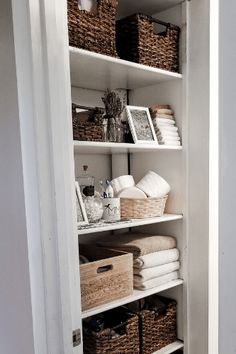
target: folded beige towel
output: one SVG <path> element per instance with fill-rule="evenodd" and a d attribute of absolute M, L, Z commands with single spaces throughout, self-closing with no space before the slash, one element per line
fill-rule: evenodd
<path fill-rule="evenodd" d="M 138 282 L 137 284 L 134 280 L 134 288 L 138 289 L 139 290 L 147 290 L 165 284 L 174 280 L 178 279 L 179 275 L 178 271 L 174 271 L 174 272 L 166 274 L 161 276 L 147 281 L 142 283 Z"/>
<path fill-rule="evenodd" d="M 135 259 L 140 256 L 155 252 L 169 249 L 176 248 L 176 239 L 171 236 L 156 236 L 138 233 L 129 233 L 127 234 L 119 235 L 115 235 L 115 239 L 103 241 L 98 243 L 99 246 L 102 246 L 107 248 L 111 248 L 127 252 L 133 253 Z"/>
<path fill-rule="evenodd" d="M 178 261 L 174 262 L 173 262 L 166 264 L 161 265 L 154 267 L 148 268 L 140 270 L 141 269 L 134 268 L 134 280 L 136 284 L 145 282 L 151 279 L 159 277 L 166 274 L 170 273 L 174 271 L 179 270 L 180 266 L 180 262 Z"/>
<path fill-rule="evenodd" d="M 179 258 L 179 250 L 176 248 L 172 249 L 166 250 L 152 253 L 142 256 L 134 260 L 134 262 L 133 266 L 139 270 L 139 271 L 143 269 L 149 268 L 161 265 L 166 264 L 177 261 Z"/>
<path fill-rule="evenodd" d="M 152 113 L 151 117 L 154 119 L 157 118 L 165 119 L 174 120 L 174 118 L 173 114 L 156 113 L 155 113 Z"/>

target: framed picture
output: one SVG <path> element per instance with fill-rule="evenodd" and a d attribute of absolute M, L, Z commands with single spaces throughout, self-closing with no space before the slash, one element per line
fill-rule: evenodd
<path fill-rule="evenodd" d="M 150 114 L 149 109 L 145 107 L 127 106 L 126 107 L 126 112 L 130 128 L 134 142 L 135 143 L 153 143 L 158 144 L 158 143 L 154 128 Z"/>
<path fill-rule="evenodd" d="M 79 184 L 76 180 L 75 185 L 76 197 L 76 201 L 77 219 L 77 223 L 78 227 L 80 225 L 88 224 L 88 220 L 85 208 L 82 197 L 79 185 Z"/>

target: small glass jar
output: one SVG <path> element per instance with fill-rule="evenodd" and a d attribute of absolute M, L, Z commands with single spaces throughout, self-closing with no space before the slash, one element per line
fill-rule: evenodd
<path fill-rule="evenodd" d="M 92 196 L 93 197 L 89 196 L 88 197 L 84 197 L 83 199 L 86 211 L 89 223 L 95 223 L 101 220 L 103 213 L 104 210 L 103 203 L 100 197 Z"/>
<path fill-rule="evenodd" d="M 80 176 L 79 176 L 78 180 L 80 187 L 82 195 L 86 196 L 94 196 L 94 191 L 95 177 L 88 174 L 88 167 L 89 166 L 85 165 L 83 167 L 83 174 Z"/>

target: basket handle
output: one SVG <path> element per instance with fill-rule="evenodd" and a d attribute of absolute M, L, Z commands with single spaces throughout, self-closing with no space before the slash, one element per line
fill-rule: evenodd
<path fill-rule="evenodd" d="M 98 267 L 96 271 L 98 274 L 107 272 L 113 269 L 113 265 L 109 264 L 111 265 L 109 265 Z"/>
<path fill-rule="evenodd" d="M 163 26 L 168 27 L 166 28 L 170 27 L 170 23 L 165 22 L 157 19 L 149 15 L 138 14 L 141 16 L 145 18 L 146 18 L 152 22 L 154 22 Z"/>

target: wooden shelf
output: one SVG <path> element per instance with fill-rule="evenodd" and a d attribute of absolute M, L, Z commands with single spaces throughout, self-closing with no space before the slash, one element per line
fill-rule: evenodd
<path fill-rule="evenodd" d="M 129 153 L 152 152 L 162 151 L 177 150 L 177 151 L 182 150 L 182 146 L 170 146 L 154 144 L 142 144 L 118 143 L 100 142 L 78 141 L 74 141 L 74 153 L 77 154 L 112 154 Z"/>
<path fill-rule="evenodd" d="M 82 312 L 82 319 L 92 316 L 97 314 L 129 303 L 146 297 L 163 291 L 183 284 L 185 282 L 181 279 L 177 279 L 177 280 L 172 281 L 157 287 L 144 291 L 138 290 L 134 290 L 132 295 L 129 296 L 121 299 L 117 300 L 111 302 Z"/>
<path fill-rule="evenodd" d="M 78 228 L 78 233 L 79 237 L 81 235 L 95 233 L 108 231 L 117 230 L 128 228 L 141 226 L 148 225 L 165 222 L 179 220 L 183 218 L 183 214 L 164 214 L 163 216 L 159 217 L 143 219 L 135 219 L 124 221 L 120 221 L 112 223 L 108 223 L 102 222 L 97 224 L 83 225 Z"/>
<path fill-rule="evenodd" d="M 184 347 L 184 343 L 181 341 L 178 340 L 165 347 L 159 350 L 152 354 L 168 354 L 173 353 L 179 349 L 183 348 Z"/>
<path fill-rule="evenodd" d="M 70 59 L 71 82 L 72 86 L 79 87 L 87 89 L 104 90 L 107 88 L 115 89 L 119 88 L 122 89 L 135 89 L 157 84 L 165 81 L 181 79 L 183 75 L 164 70 L 119 59 L 77 48 L 69 47 Z"/>

